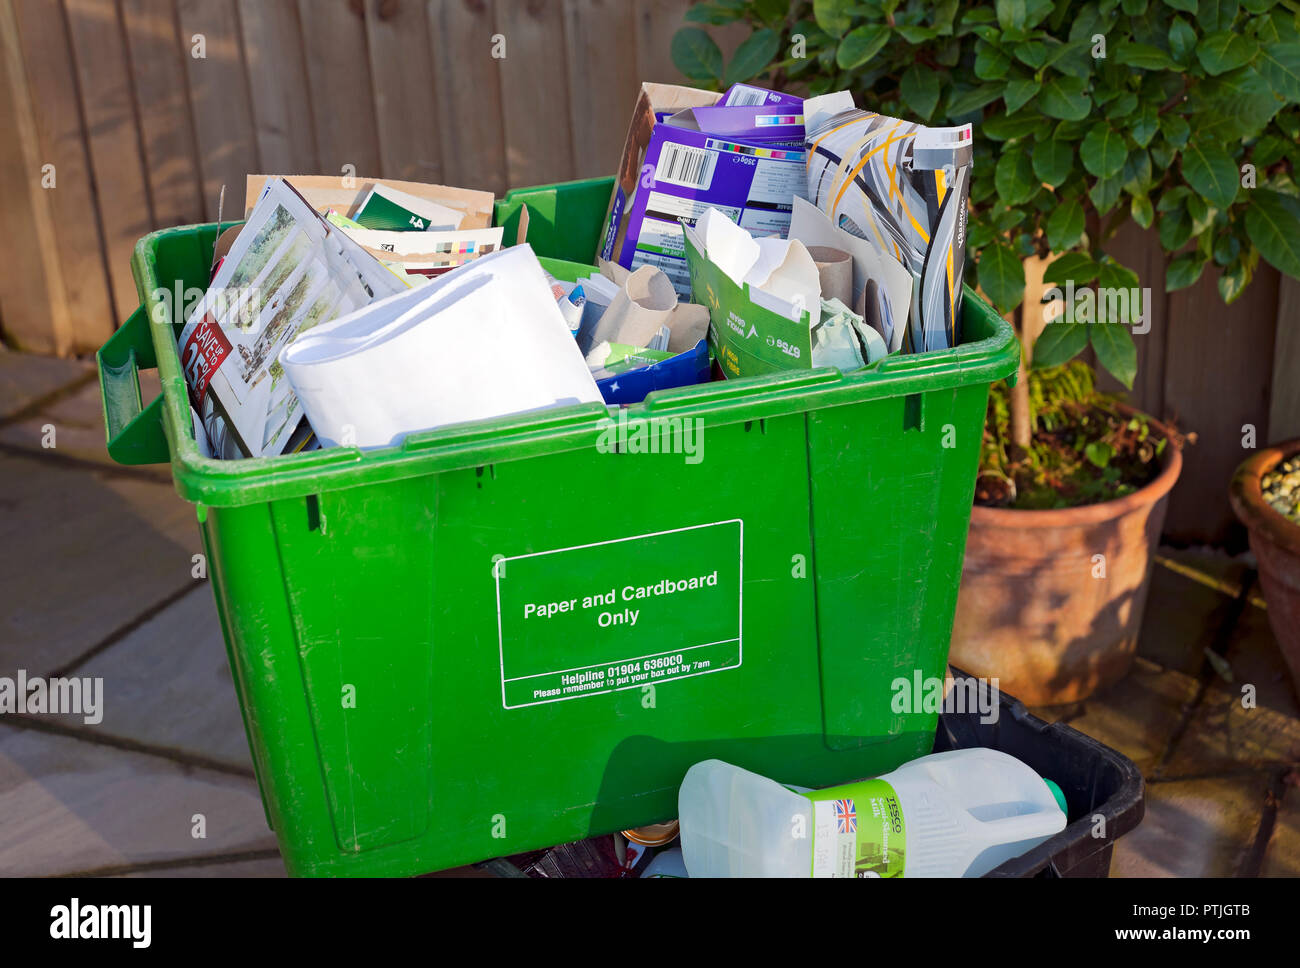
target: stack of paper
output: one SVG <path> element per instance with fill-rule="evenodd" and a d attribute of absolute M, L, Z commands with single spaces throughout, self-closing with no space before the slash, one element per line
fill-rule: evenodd
<path fill-rule="evenodd" d="M 531 246 L 523 244 L 492 253 L 421 286 L 377 302 L 303 335 L 279 355 L 282 365 L 322 444 L 372 448 L 393 445 L 410 433 L 453 424 L 574 403 L 599 402 L 603 399 L 562 316 Z"/>

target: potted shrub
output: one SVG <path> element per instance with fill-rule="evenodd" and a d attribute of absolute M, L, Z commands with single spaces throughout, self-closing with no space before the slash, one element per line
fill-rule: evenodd
<path fill-rule="evenodd" d="M 1074 359 L 1089 348 L 1097 364 L 1131 389 L 1138 365 L 1134 338 L 1146 316 L 1137 275 L 1105 253 L 1124 221 L 1155 229 L 1167 257 L 1164 286 L 1171 291 L 1193 284 L 1211 263 L 1220 269 L 1219 292 L 1226 303 L 1241 295 L 1261 259 L 1300 279 L 1300 192 L 1293 178 L 1300 161 L 1300 13 L 1295 4 L 1256 0 L 1022 0 L 974 5 L 948 0 L 827 0 L 790 4 L 768 0 L 719 0 L 692 6 L 685 19 L 701 24 L 745 23 L 750 31 L 728 64 L 705 30 L 688 24 L 673 37 L 674 61 L 689 78 L 716 87 L 745 80 L 813 95 L 849 88 L 862 106 L 933 125 L 974 123 L 975 149 L 968 242 L 973 284 L 1014 321 L 1024 349 L 1020 378 L 992 392 L 951 660 L 971 672 L 1000 678 L 1003 687 L 1032 703 L 1076 701 L 1125 674 L 1132 657 L 1166 500 L 1180 467 L 1178 434 L 1094 388 L 1091 367 Z M 1037 286 L 1026 303 L 1026 264 L 1040 269 L 1053 298 L 1044 306 Z"/>
<path fill-rule="evenodd" d="M 1248 530 L 1251 548 L 1258 561 L 1260 582 L 1268 605 L 1269 622 L 1291 673 L 1296 689 L 1300 694 L 1300 438 L 1261 451 L 1245 461 L 1235 474 L 1229 491 L 1233 510 Z"/>

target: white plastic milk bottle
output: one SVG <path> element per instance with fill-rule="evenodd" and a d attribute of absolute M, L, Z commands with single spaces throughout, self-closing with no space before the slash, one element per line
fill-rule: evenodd
<path fill-rule="evenodd" d="M 982 747 L 926 755 L 878 778 L 805 793 L 715 759 L 691 766 L 679 791 L 682 855 L 690 877 L 977 877 L 1034 847 L 1066 827 L 1065 799 L 1058 787 L 1012 756 Z"/>

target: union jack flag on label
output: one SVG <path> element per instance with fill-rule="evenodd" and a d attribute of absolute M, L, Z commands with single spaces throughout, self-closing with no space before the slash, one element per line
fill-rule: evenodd
<path fill-rule="evenodd" d="M 840 799 L 833 802 L 835 816 L 838 833 L 857 833 L 857 820 L 854 799 Z"/>

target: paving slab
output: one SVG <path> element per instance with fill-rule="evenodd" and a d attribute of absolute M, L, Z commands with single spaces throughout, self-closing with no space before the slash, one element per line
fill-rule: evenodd
<path fill-rule="evenodd" d="M 192 556 L 202 550 L 194 510 L 168 485 L 105 470 L 67 467 L 46 459 L 0 453 L 0 548 L 0 583 L 7 605 L 0 613 L 0 675 L 12 675 L 21 667 L 34 676 L 62 667 L 191 583 Z"/>
<path fill-rule="evenodd" d="M 127 878 L 288 878 L 284 863 L 279 857 L 224 863 L 210 863 L 132 872 L 118 876 Z"/>
<path fill-rule="evenodd" d="M 1300 764 L 1300 720 L 1262 705 L 1251 707 L 1244 705 L 1240 687 L 1216 681 L 1212 683 L 1194 712 L 1168 763 L 1162 768 L 1161 777 L 1168 779 L 1233 773 L 1245 770 L 1265 770 Z"/>
<path fill-rule="evenodd" d="M 1153 567 L 1148 600 L 1138 641 L 1138 654 L 1162 666 L 1195 677 L 1205 662 L 1204 648 L 1211 644 L 1215 632 L 1234 605 L 1233 597 L 1183 574 L 1158 564 Z"/>
<path fill-rule="evenodd" d="M 1285 782 L 1283 796 L 1278 805 L 1277 819 L 1263 859 L 1261 876 L 1300 876 L 1300 770 L 1292 772 L 1290 778 Z"/>
<path fill-rule="evenodd" d="M 86 378 L 96 369 L 92 360 L 62 359 L 0 350 L 0 421 L 20 411 L 46 396 Z"/>
<path fill-rule="evenodd" d="M 0 724 L 0 871 L 13 876 L 53 875 L 225 853 L 275 849 L 254 780 L 181 765 L 162 757 L 134 753 L 53 734 Z M 192 837 L 194 814 L 206 817 L 206 839 Z"/>
<path fill-rule="evenodd" d="M 1250 773 L 1232 776 L 1147 784 L 1145 817 L 1137 828 L 1117 840 L 1112 858 L 1111 877 L 1228 877 L 1236 874 L 1255 839 L 1269 782 L 1266 773 Z"/>
<path fill-rule="evenodd" d="M 1201 583 L 1213 586 L 1222 594 L 1234 598 L 1240 594 L 1242 584 L 1249 570 L 1247 562 L 1240 556 L 1231 556 L 1218 549 L 1207 547 L 1194 547 L 1182 549 L 1161 546 L 1156 553 L 1157 562 L 1162 562 L 1164 567 L 1190 574 L 1195 573 L 1195 579 Z"/>
<path fill-rule="evenodd" d="M 1195 679 L 1178 671 L 1163 668 L 1138 656 L 1128 676 L 1113 686 L 1090 697 L 1082 706 L 1038 708 L 1032 711 L 1049 722 L 1065 718 L 1071 726 L 1129 757 L 1146 776 L 1164 755 L 1183 715 L 1183 710 L 1196 696 L 1198 685 Z M 1081 709 L 1079 713 L 1068 715 L 1068 711 Z"/>
<path fill-rule="evenodd" d="M 1250 605 L 1245 610 L 1234 628 L 1227 655 L 1234 681 L 1238 686 L 1249 683 L 1254 686 L 1258 704 L 1294 718 L 1300 718 L 1300 701 L 1297 697 L 1297 688 L 1283 657 L 1268 621 L 1267 610 Z"/>
<path fill-rule="evenodd" d="M 70 676 L 103 678 L 102 722 L 87 726 L 82 715 L 68 714 L 53 717 L 74 728 L 199 755 L 251 771 L 252 765 L 211 588 L 204 582 L 107 649 L 69 672 Z"/>
<path fill-rule="evenodd" d="M 0 443 L 29 451 L 116 466 L 106 450 L 104 421 L 99 385 L 95 379 L 21 419 L 0 425 Z M 142 402 L 146 405 L 161 391 L 156 371 L 146 371 L 140 375 Z M 134 473 L 170 480 L 170 472 L 166 464 L 131 468 Z"/>

